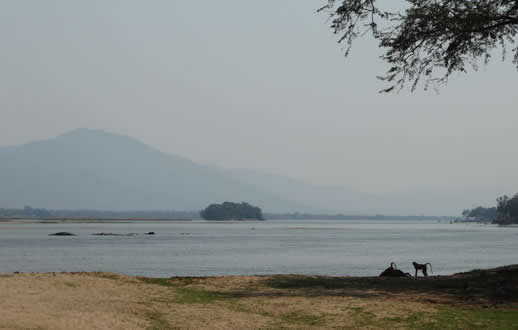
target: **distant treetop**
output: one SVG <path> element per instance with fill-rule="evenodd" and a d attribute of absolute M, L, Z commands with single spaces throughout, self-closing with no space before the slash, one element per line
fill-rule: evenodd
<path fill-rule="evenodd" d="M 505 225 L 512 224 L 518 224 L 518 193 L 513 196 L 514 197 L 509 197 L 505 195 L 497 199 L 497 216 L 496 223 Z"/>
<path fill-rule="evenodd" d="M 263 216 L 262 211 L 259 207 L 253 206 L 245 202 L 239 203 L 225 202 L 221 204 L 210 204 L 207 208 L 200 212 L 201 217 L 206 220 L 246 220 L 250 219 L 257 220 L 264 220 Z"/>

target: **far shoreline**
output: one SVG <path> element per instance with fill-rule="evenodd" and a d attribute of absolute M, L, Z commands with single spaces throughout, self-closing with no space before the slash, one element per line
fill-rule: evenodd
<path fill-rule="evenodd" d="M 94 218 L 30 218 L 15 217 L 11 218 L 0 218 L 0 223 L 43 223 L 41 224 L 50 223 L 48 224 L 57 223 L 115 223 L 152 222 L 192 222 L 194 219 L 183 219 L 161 218 Z"/>

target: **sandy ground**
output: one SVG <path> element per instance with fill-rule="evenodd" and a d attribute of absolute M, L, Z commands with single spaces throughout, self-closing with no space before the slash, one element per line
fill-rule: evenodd
<path fill-rule="evenodd" d="M 292 277 L 286 276 L 234 276 L 210 278 L 181 278 L 165 280 L 140 278 L 104 273 L 53 273 L 47 274 L 0 274 L 0 329 L 254 329 L 367 328 L 400 328 L 439 327 L 444 309 L 464 307 L 468 304 L 457 296 L 446 293 L 434 294 L 412 290 L 387 292 L 381 289 L 348 284 L 347 278 Z M 483 298 L 480 302 L 471 303 L 476 310 L 487 308 Z M 518 312 L 514 305 L 507 305 L 506 310 Z M 482 319 L 480 325 L 491 325 Z M 461 328 L 463 324 L 450 324 Z M 453 318 L 462 323 L 462 318 Z"/>

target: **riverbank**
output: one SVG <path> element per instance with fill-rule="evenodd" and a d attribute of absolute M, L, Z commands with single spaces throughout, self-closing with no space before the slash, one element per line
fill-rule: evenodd
<path fill-rule="evenodd" d="M 165 223 L 170 222 L 192 222 L 192 219 L 183 219 L 161 218 L 31 218 L 27 218 L 12 217 L 8 218 L 0 218 L 0 222 L 14 224 L 37 224 L 35 223 L 44 224 L 68 224 L 107 223 L 135 223 L 140 222 L 144 223 L 149 222 L 161 222 Z"/>
<path fill-rule="evenodd" d="M 423 328 L 427 329 L 490 328 L 512 329 L 518 326 L 518 265 L 446 276 L 423 278 L 330 277 L 289 275 L 154 279 L 103 273 L 1 274 L 0 279 L 0 329 L 162 329 L 185 328 L 223 329 L 264 328 L 274 329 L 289 328 Z"/>

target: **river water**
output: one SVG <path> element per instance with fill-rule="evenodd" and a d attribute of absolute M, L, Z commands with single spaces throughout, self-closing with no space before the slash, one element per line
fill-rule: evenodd
<path fill-rule="evenodd" d="M 518 227 L 505 228 L 489 225 L 424 221 L 390 221 L 380 220 L 342 221 L 314 220 L 309 221 L 270 220 L 262 222 L 209 222 L 203 221 L 181 222 L 78 223 L 31 223 L 14 222 L 0 223 L 0 273 L 23 272 L 102 271 L 153 277 L 264 274 L 298 274 L 376 276 L 393 261 L 403 270 L 411 272 L 411 261 L 432 262 L 434 274 L 447 274 L 479 268 L 485 268 L 518 263 L 517 251 Z M 94 236 L 90 234 L 101 232 L 124 234 L 129 233 L 145 233 L 151 231 L 157 232 L 155 236 Z M 55 237 L 47 235 L 59 231 L 67 231 L 79 235 L 74 237 Z"/>

